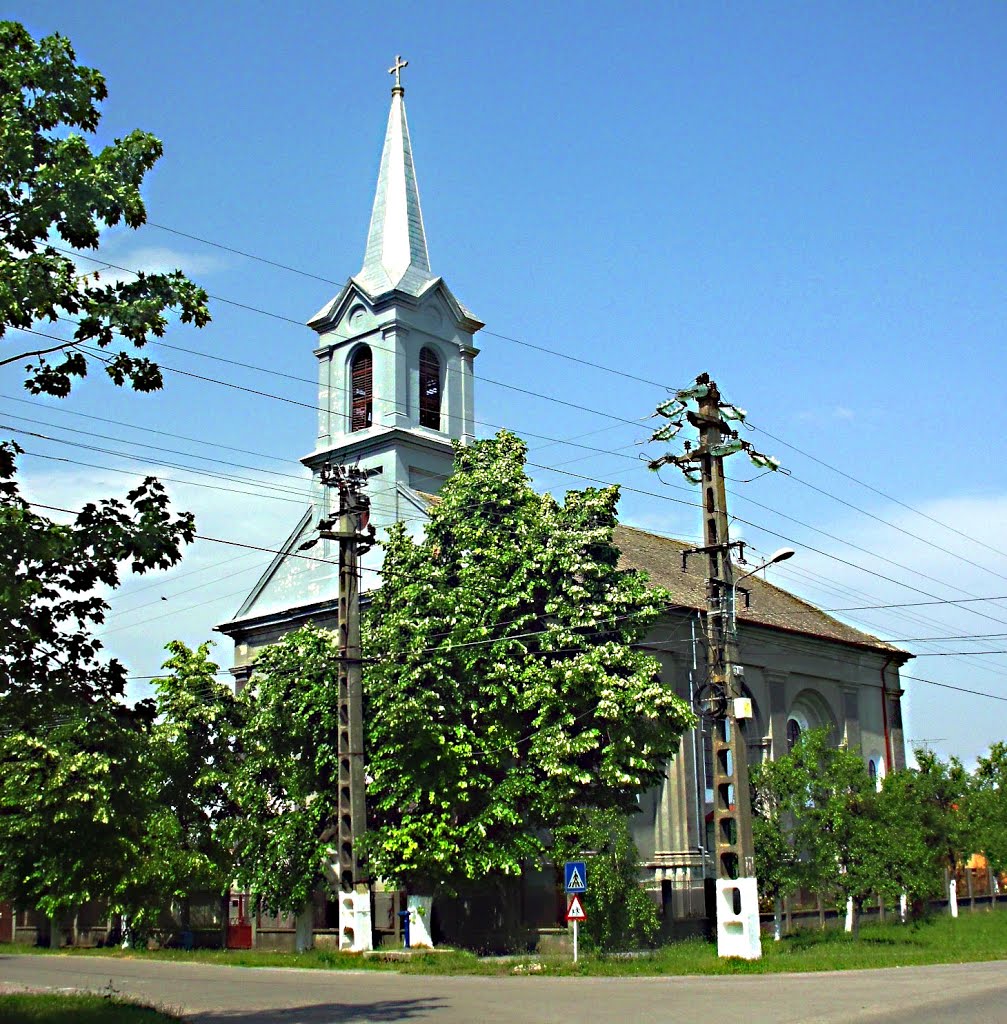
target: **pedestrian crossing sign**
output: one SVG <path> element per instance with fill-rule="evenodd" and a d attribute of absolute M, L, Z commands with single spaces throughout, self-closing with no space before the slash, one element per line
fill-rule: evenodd
<path fill-rule="evenodd" d="M 579 861 L 569 861 L 565 863 L 565 873 L 564 871 L 565 883 L 564 888 L 567 893 L 583 893 L 587 891 L 586 880 L 586 866 L 585 862 Z"/>
<path fill-rule="evenodd" d="M 580 896 L 576 894 L 571 895 L 565 919 L 569 922 L 581 922 L 587 920 L 587 916 L 582 904 Z"/>

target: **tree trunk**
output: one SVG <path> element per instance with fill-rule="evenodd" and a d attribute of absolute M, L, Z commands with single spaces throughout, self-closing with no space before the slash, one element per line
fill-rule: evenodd
<path fill-rule="evenodd" d="M 313 948 L 313 929 L 314 907 L 311 901 L 297 914 L 295 921 L 295 950 L 299 953 L 305 952 Z"/>
<path fill-rule="evenodd" d="M 230 915 L 230 891 L 221 894 L 220 899 L 221 925 L 221 948 L 226 950 L 227 946 L 228 930 Z"/>
<path fill-rule="evenodd" d="M 950 879 L 948 888 L 949 894 L 949 907 L 950 913 L 953 918 L 958 918 L 958 912 L 957 885 L 957 880 L 953 875 Z"/>
<path fill-rule="evenodd" d="M 852 897 L 848 897 L 846 905 L 845 932 L 850 933 L 854 930 L 855 922 L 854 903 Z"/>
<path fill-rule="evenodd" d="M 407 895 L 407 908 L 410 913 L 409 919 L 410 927 L 410 946 L 419 947 L 433 948 L 434 944 L 432 938 L 432 914 L 433 896 L 415 895 Z"/>
<path fill-rule="evenodd" d="M 782 937 L 782 926 L 783 904 L 782 899 L 778 897 L 774 901 L 774 931 L 773 935 L 774 941 L 780 941 Z"/>
<path fill-rule="evenodd" d="M 49 947 L 53 949 L 59 948 L 59 931 L 57 922 L 58 920 L 56 915 L 50 915 L 50 928 Z"/>
<path fill-rule="evenodd" d="M 854 940 L 859 939 L 860 926 L 862 911 L 862 898 L 851 899 L 849 906 L 851 909 L 850 911 L 852 923 L 851 932 Z"/>
<path fill-rule="evenodd" d="M 906 923 L 907 916 L 908 902 L 907 894 L 903 892 L 900 896 L 899 906 L 900 908 L 900 920 L 902 924 Z"/>

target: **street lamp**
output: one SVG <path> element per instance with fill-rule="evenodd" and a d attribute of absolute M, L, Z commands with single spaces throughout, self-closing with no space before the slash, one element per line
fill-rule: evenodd
<path fill-rule="evenodd" d="M 761 564 L 738 577 L 732 577 L 731 590 L 731 603 L 730 612 L 732 629 L 736 629 L 737 615 L 737 586 L 739 582 L 772 565 L 790 559 L 795 553 L 795 549 L 781 548 L 775 552 Z"/>
<path fill-rule="evenodd" d="M 748 577 L 766 568 L 771 565 L 784 561 L 794 556 L 796 550 L 788 548 L 781 548 L 772 554 L 766 561 L 740 576 L 735 579 L 735 584 Z"/>

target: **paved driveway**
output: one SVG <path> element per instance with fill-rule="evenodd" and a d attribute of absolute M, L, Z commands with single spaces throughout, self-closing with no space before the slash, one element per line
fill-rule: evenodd
<path fill-rule="evenodd" d="M 230 967 L 135 960 L 131 961 L 75 956 L 0 956 L 0 982 L 36 987 L 101 989 L 109 984 L 124 994 L 140 997 L 180 1011 L 197 1024 L 384 1024 L 402 1022 L 449 1024 L 569 1024 L 592 1021 L 620 1024 L 662 1024 L 733 1021 L 749 1024 L 858 1022 L 884 1024 L 935 1024 L 939 1022 L 1007 1023 L 1007 962 L 850 972 L 744 977 L 586 978 L 417 976 L 385 973 Z"/>

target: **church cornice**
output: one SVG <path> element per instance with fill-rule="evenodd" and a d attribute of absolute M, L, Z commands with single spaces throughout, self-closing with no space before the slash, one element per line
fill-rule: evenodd
<path fill-rule="evenodd" d="M 482 329 L 486 325 L 461 304 L 441 277 L 433 278 L 417 295 L 397 288 L 375 294 L 370 291 L 354 277 L 348 280 L 339 293 L 307 321 L 307 325 L 317 333 L 322 334 L 339 324 L 354 299 L 364 302 L 374 315 L 378 315 L 398 307 L 414 310 L 419 310 L 432 294 L 439 294 L 444 298 L 457 329 L 471 335 Z"/>
<path fill-rule="evenodd" d="M 453 457 L 454 448 L 450 439 L 444 436 L 412 428 L 391 427 L 387 428 L 371 428 L 357 433 L 340 442 L 312 452 L 299 460 L 306 466 L 313 469 L 329 461 L 347 462 L 357 458 L 386 451 L 391 448 L 410 448 Z"/>

